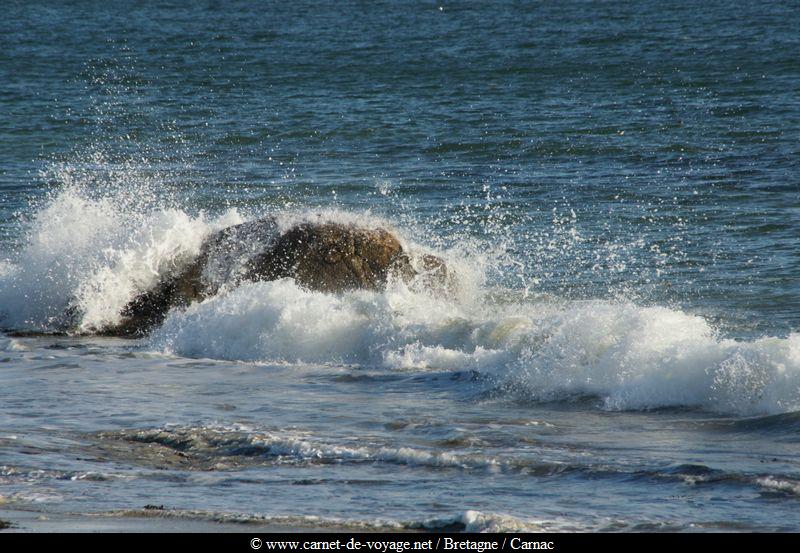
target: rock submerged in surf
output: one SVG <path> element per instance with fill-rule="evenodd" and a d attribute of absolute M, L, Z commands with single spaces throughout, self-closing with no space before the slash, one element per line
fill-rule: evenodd
<path fill-rule="evenodd" d="M 413 256 L 407 252 L 397 238 L 388 231 L 332 222 L 318 223 L 300 223 L 281 234 L 274 219 L 266 218 L 228 227 L 211 235 L 202 244 L 199 255 L 180 270 L 165 276 L 157 285 L 137 296 L 122 309 L 122 320 L 118 325 L 104 329 L 103 334 L 129 336 L 141 335 L 162 322 L 171 308 L 187 306 L 215 295 L 223 287 L 234 287 L 244 282 L 269 281 L 289 277 L 308 290 L 329 293 L 337 293 L 359 289 L 377 291 L 383 290 L 391 277 L 399 278 L 410 285 L 441 293 L 452 293 L 456 285 L 455 278 L 442 259 L 432 255 Z"/>

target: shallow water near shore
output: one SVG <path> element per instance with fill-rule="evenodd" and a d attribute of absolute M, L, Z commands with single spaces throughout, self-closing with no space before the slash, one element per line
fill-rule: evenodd
<path fill-rule="evenodd" d="M 800 170 L 797 159 L 797 10 L 780 1 L 732 16 L 722 2 L 687 8 L 682 2 L 554 6 L 503 1 L 490 5 L 389 2 L 302 6 L 242 1 L 228 8 L 144 3 L 124 15 L 107 6 L 15 4 L 1 26 L 0 69 L 9 76 L 0 94 L 0 341 L 0 509 L 90 527 L 121 529 L 127 517 L 194 521 L 199 532 L 210 523 L 249 523 L 283 529 L 530 531 L 798 531 L 800 491 Z M 274 217 L 282 229 L 302 221 L 331 221 L 390 229 L 408 250 L 439 255 L 458 276 L 459 292 L 446 297 L 392 280 L 385 290 L 325 294 L 304 289 L 291 279 L 244 284 L 170 315 L 145 338 L 133 340 L 90 335 L 119 321 L 125 303 L 197 254 L 204 239 L 219 229 L 261 217 Z M 47 530 L 23 515 L 20 524 Z"/>
<path fill-rule="evenodd" d="M 451 369 L 392 370 L 353 366 L 238 362 L 187 358 L 151 353 L 114 340 L 62 339 L 11 339 L 4 354 L 6 386 L 3 393 L 3 499 L 10 504 L 70 513 L 107 512 L 157 505 L 206 517 L 313 517 L 342 524 L 407 528 L 459 527 L 471 530 L 755 530 L 791 530 L 799 490 L 796 412 L 747 419 L 673 407 L 651 411 L 608 411 L 599 399 L 591 396 L 541 403 L 492 382 L 476 371 Z"/>

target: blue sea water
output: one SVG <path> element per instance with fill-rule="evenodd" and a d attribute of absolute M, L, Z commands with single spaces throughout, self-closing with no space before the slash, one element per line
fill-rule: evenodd
<path fill-rule="evenodd" d="M 132 512 L 161 503 L 176 516 L 288 521 L 301 527 L 329 521 L 361 527 L 639 531 L 800 531 L 800 57 L 800 9 L 796 2 L 498 2 L 7 2 L 0 26 L 0 412 L 0 503 L 20 509 L 76 513 Z M 123 305 L 196 250 L 210 232 L 265 215 L 282 221 L 329 220 L 390 228 L 411 249 L 438 254 L 455 269 L 462 287 L 457 297 L 442 298 L 394 284 L 384 292 L 316 293 L 287 280 L 250 284 L 173 313 L 147 338 L 129 341 L 85 334 L 118 321 Z M 63 336 L 65 310 L 77 304 L 82 319 Z"/>

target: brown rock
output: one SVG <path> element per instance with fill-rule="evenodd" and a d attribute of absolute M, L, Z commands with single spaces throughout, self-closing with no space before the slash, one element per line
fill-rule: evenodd
<path fill-rule="evenodd" d="M 250 269 L 243 278 L 255 281 L 293 277 L 298 284 L 312 290 L 326 292 L 339 292 L 356 289 L 379 290 L 384 288 L 391 268 L 408 262 L 401 245 L 395 237 L 383 229 L 368 229 L 333 223 L 318 224 L 306 223 L 293 228 L 278 238 L 274 246 L 252 260 Z"/>
<path fill-rule="evenodd" d="M 395 236 L 383 229 L 371 229 L 336 223 L 302 223 L 279 235 L 273 219 L 262 219 L 226 228 L 212 235 L 205 241 L 197 258 L 162 279 L 158 285 L 134 298 L 122 311 L 122 323 L 103 332 L 115 335 L 141 335 L 162 322 L 171 308 L 187 306 L 194 301 L 201 301 L 217 293 L 222 286 L 235 286 L 244 281 L 266 281 L 289 277 L 309 290 L 331 293 L 360 289 L 383 290 L 391 274 L 410 284 L 437 291 L 452 292 L 455 286 L 455 278 L 440 258 L 430 255 L 411 259 Z"/>
<path fill-rule="evenodd" d="M 126 305 L 121 312 L 122 322 L 117 326 L 107 329 L 102 333 L 116 335 L 141 335 L 162 322 L 172 307 L 184 307 L 195 301 L 200 301 L 215 294 L 223 284 L 238 281 L 250 258 L 270 246 L 277 236 L 276 225 L 274 219 L 266 218 L 228 227 L 211 235 L 202 244 L 199 255 L 189 263 L 166 275 L 155 287 L 142 293 Z"/>

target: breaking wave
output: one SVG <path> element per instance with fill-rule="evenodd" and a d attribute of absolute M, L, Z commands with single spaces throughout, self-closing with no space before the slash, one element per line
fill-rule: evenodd
<path fill-rule="evenodd" d="M 184 356 L 272 362 L 370 365 L 396 370 L 476 370 L 501 393 L 516 400 L 553 401 L 579 396 L 598 396 L 606 409 L 619 410 L 687 406 L 743 415 L 790 412 L 800 410 L 800 334 L 743 341 L 721 338 L 703 318 L 665 307 L 643 307 L 630 303 L 599 301 L 553 303 L 521 300 L 498 303 L 481 298 L 453 301 L 415 293 L 399 285 L 383 293 L 361 292 L 331 295 L 308 291 L 287 280 L 249 284 L 181 311 L 174 311 L 151 338 L 151 347 Z"/>
<path fill-rule="evenodd" d="M 330 220 L 391 228 L 407 246 L 436 252 L 455 268 L 462 286 L 457 297 L 440 297 L 393 282 L 384 292 L 357 291 L 334 295 L 305 290 L 290 279 L 245 284 L 182 310 L 174 309 L 143 346 L 181 356 L 264 362 L 365 365 L 391 370 L 475 370 L 498 396 L 512 400 L 555 401 L 581 396 L 597 397 L 606 409 L 619 410 L 687 406 L 740 415 L 786 413 L 800 410 L 800 334 L 740 341 L 721 336 L 705 318 L 673 308 L 640 305 L 628 300 L 570 301 L 531 295 L 529 289 L 492 286 L 483 269 L 493 264 L 479 242 L 456 253 L 413 242 L 398 224 L 367 212 L 274 209 L 268 212 L 284 227 L 305 219 Z M 119 322 L 121 310 L 132 298 L 196 255 L 204 238 L 218 229 L 263 215 L 229 210 L 213 215 L 163 207 L 150 199 L 142 205 L 132 202 L 130 189 L 89 194 L 80 187 L 67 186 L 35 213 L 19 250 L 0 264 L 0 327 L 15 330 L 90 332 Z"/>

